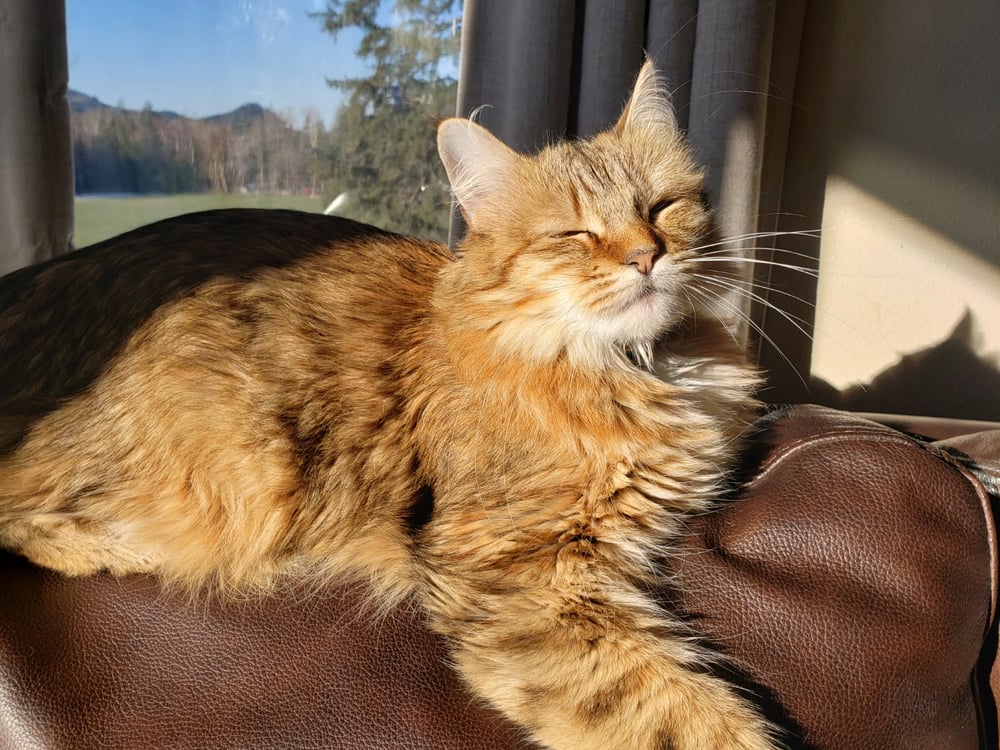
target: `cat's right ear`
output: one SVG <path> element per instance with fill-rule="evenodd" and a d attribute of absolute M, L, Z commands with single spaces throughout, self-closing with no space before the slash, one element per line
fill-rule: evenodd
<path fill-rule="evenodd" d="M 514 182 L 519 155 L 504 144 L 483 127 L 470 120 L 459 118 L 449 118 L 439 124 L 437 134 L 438 151 L 446 171 L 454 195 L 461 208 L 470 228 L 476 228 L 505 201 Z"/>
<path fill-rule="evenodd" d="M 677 131 L 677 123 L 666 87 L 652 60 L 647 59 L 641 67 L 628 102 L 614 128 L 616 132 L 621 133 L 631 128 L 654 127 L 661 128 L 671 131 Z"/>

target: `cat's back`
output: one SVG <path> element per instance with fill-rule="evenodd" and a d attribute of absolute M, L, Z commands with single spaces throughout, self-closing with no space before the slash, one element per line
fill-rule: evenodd
<path fill-rule="evenodd" d="M 346 219 L 292 211 L 236 209 L 191 214 L 162 221 L 39 265 L 19 270 L 0 279 L 0 416 L 33 419 L 87 388 L 152 319 L 164 317 L 186 305 L 196 318 L 225 314 L 242 326 L 259 328 L 268 322 L 261 310 L 269 305 L 288 317 L 305 316 L 318 329 L 328 320 L 340 320 L 361 328 L 367 320 L 382 321 L 418 309 L 440 267 L 450 256 L 444 246 L 406 238 Z M 207 302 L 200 308 L 191 303 L 201 297 Z M 242 309 L 228 309 L 238 301 Z M 207 331 L 212 321 L 203 319 Z"/>

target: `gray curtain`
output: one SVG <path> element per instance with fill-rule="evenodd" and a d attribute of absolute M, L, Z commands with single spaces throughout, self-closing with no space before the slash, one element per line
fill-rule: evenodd
<path fill-rule="evenodd" d="M 787 135 L 804 8 L 802 0 L 553 0 L 543 3 L 532 0 L 465 0 L 458 112 L 463 117 L 482 106 L 479 121 L 517 150 L 534 150 L 556 136 L 586 136 L 613 123 L 619 114 L 636 73 L 646 54 L 654 59 L 670 85 L 677 117 L 707 172 L 707 191 L 725 237 L 746 237 L 757 232 L 782 229 L 775 222 L 781 203 Z M 782 344 L 783 356 L 776 361 L 766 344 L 771 324 L 779 325 L 785 318 L 767 314 L 767 307 L 750 301 L 763 298 L 772 279 L 762 271 L 753 292 L 741 302 L 759 330 L 751 339 L 761 342 L 760 358 L 780 371 L 792 367 L 808 374 L 808 346 Z M 767 259 L 769 242 L 747 238 L 734 244 L 745 255 Z M 746 263 L 748 289 L 754 266 Z"/>
<path fill-rule="evenodd" d="M 485 104 L 480 121 L 513 147 L 530 151 L 556 135 L 589 135 L 615 122 L 646 52 L 654 59 L 672 87 L 675 110 L 708 173 L 708 187 L 726 234 L 749 233 L 756 229 L 776 0 L 557 0 L 540 4 L 532 0 L 466 0 L 463 20 L 462 59 L 458 109 L 462 116 Z"/>
<path fill-rule="evenodd" d="M 60 0 L 3 0 L 0 10 L 0 274 L 52 257 L 69 249 L 73 230 L 73 203 L 74 189 L 68 101 L 68 74 L 64 1 Z"/>

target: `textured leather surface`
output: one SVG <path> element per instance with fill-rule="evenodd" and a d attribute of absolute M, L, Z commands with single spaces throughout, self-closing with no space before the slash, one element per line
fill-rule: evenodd
<path fill-rule="evenodd" d="M 988 497 L 972 476 L 949 457 L 902 434 L 843 414 L 819 409 L 797 409 L 773 417 L 764 440 L 772 446 L 741 493 L 738 506 L 704 519 L 696 534 L 687 536 L 680 576 L 697 629 L 741 659 L 753 679 L 768 686 L 808 748 L 907 750 L 980 747 L 979 684 L 972 683 L 992 611 L 994 538 Z M 991 659 L 977 680 L 986 683 Z"/>
<path fill-rule="evenodd" d="M 491 712 L 475 705 L 446 667 L 443 647 L 420 626 L 417 612 L 402 610 L 382 619 L 367 615 L 358 602 L 357 591 L 349 588 L 223 609 L 205 604 L 195 605 L 162 593 L 149 579 L 64 579 L 7 556 L 0 563 L 0 653 L 0 747 L 9 750 L 35 748 L 157 748 L 351 748 L 452 749 L 517 747 L 516 734 Z"/>
<path fill-rule="evenodd" d="M 675 572 L 691 622 L 742 665 L 745 676 L 767 689 L 769 704 L 800 732 L 795 746 L 844 749 L 980 748 L 980 732 L 995 731 L 995 708 L 986 684 L 996 649 L 988 631 L 994 585 L 994 536 L 984 488 L 960 461 L 892 430 L 845 414 L 805 406 L 769 416 L 740 497 L 722 510 L 694 522 Z M 447 667 L 444 646 L 421 626 L 420 614 L 410 607 L 380 619 L 364 612 L 357 590 L 343 588 L 232 607 L 186 603 L 143 578 L 63 579 L 8 556 L 0 558 L 0 748 L 377 748 L 520 748 L 517 731 L 469 696 Z"/>
<path fill-rule="evenodd" d="M 992 429 L 966 434 L 953 435 L 947 439 L 938 442 L 937 447 L 950 452 L 961 460 L 991 494 L 994 508 L 994 519 L 996 509 L 1000 504 L 1000 429 Z M 994 657 L 990 672 L 990 687 L 993 697 L 1000 696 L 1000 658 Z M 998 582 L 998 567 L 995 560 L 993 567 L 994 576 L 993 585 L 995 604 L 997 600 Z M 994 627 L 992 647 L 996 651 L 997 632 Z M 994 552 L 997 544 L 994 539 Z"/>

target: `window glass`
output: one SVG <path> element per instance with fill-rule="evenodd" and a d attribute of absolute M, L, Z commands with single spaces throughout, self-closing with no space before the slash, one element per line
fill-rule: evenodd
<path fill-rule="evenodd" d="M 71 112 L 76 191 L 75 245 L 81 247 L 166 216 L 221 207 L 271 207 L 340 214 L 402 232 L 438 239 L 446 239 L 450 197 L 434 149 L 434 121 L 455 111 L 461 0 L 176 0 L 161 2 L 106 0 L 66 0 Z"/>

